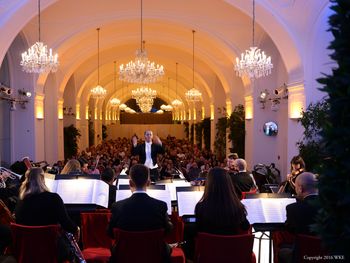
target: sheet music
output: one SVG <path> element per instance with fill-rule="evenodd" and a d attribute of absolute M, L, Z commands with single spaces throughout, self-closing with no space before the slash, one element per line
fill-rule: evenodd
<path fill-rule="evenodd" d="M 108 185 L 104 182 L 99 180 L 89 179 L 79 179 L 59 180 L 45 179 L 45 183 L 48 187 L 51 192 L 55 192 L 59 194 L 65 204 L 96 204 L 104 207 L 108 207 L 108 201 L 109 189 Z"/>
<path fill-rule="evenodd" d="M 173 182 L 171 183 L 161 183 L 158 185 L 164 185 L 166 186 L 166 190 L 170 190 L 171 200 L 175 201 L 177 200 L 176 191 L 176 187 L 187 186 L 191 186 L 190 182 L 188 182 L 184 180 L 173 180 Z"/>
<path fill-rule="evenodd" d="M 118 179 L 118 188 L 119 190 L 119 185 L 129 185 L 129 179 Z"/>
<path fill-rule="evenodd" d="M 256 198 L 252 199 L 244 199 L 240 201 L 245 205 L 247 212 L 247 217 L 248 221 L 252 224 L 257 223 L 284 223 L 286 219 L 286 206 L 297 201 L 293 198 Z"/>
<path fill-rule="evenodd" d="M 178 208 L 179 216 L 188 215 L 194 215 L 194 211 L 196 205 L 203 195 L 203 191 L 185 191 L 183 192 L 177 192 L 177 196 Z"/>
<path fill-rule="evenodd" d="M 151 197 L 160 200 L 164 201 L 167 205 L 167 212 L 170 216 L 172 212 L 171 200 L 171 196 L 169 190 L 165 189 L 166 190 L 148 189 L 147 190 L 147 194 Z M 130 189 L 126 190 L 118 190 L 116 196 L 116 201 L 119 201 L 128 198 L 132 195 L 132 193 Z"/>

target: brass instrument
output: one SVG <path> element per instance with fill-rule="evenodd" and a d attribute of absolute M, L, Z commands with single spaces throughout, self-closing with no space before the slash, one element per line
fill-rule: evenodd
<path fill-rule="evenodd" d="M 4 167 L 0 167 L 0 188 L 6 188 L 6 182 L 7 178 L 14 179 L 18 178 L 19 179 L 23 176 L 18 174 L 17 174 L 8 169 Z"/>

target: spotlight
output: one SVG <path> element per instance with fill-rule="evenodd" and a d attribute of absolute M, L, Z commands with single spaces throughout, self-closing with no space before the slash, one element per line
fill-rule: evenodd
<path fill-rule="evenodd" d="M 259 98 L 259 102 L 261 103 L 265 103 L 267 100 L 268 94 L 269 94 L 267 90 L 265 88 L 265 90 L 260 92 Z"/>
<path fill-rule="evenodd" d="M 11 95 L 12 93 L 12 89 L 11 89 L 7 87 L 2 84 L 1 83 L 0 90 L 0 91 L 7 95 Z"/>
<path fill-rule="evenodd" d="M 30 93 L 32 92 L 21 90 L 18 91 L 20 95 L 25 96 L 29 98 L 30 98 L 32 94 Z"/>
<path fill-rule="evenodd" d="M 287 86 L 288 85 L 284 84 L 279 88 L 274 90 L 274 94 L 279 96 L 283 99 L 287 99 L 288 97 L 288 91 Z"/>
<path fill-rule="evenodd" d="M 16 109 L 16 102 L 15 101 L 11 101 L 10 104 L 10 111 L 15 111 Z"/>

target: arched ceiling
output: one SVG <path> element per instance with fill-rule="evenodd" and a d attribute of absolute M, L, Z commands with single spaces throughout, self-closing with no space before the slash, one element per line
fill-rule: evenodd
<path fill-rule="evenodd" d="M 143 0 L 143 34 L 149 59 L 164 66 L 166 73 L 163 83 L 169 77 L 175 80 L 175 62 L 179 62 L 178 87 L 178 96 L 184 101 L 184 94 L 192 85 L 192 29 L 196 29 L 195 40 L 195 85 L 203 94 L 204 102 L 212 103 L 215 95 L 221 98 L 232 97 L 238 92 L 233 88 L 244 89 L 241 79 L 235 76 L 233 69 L 233 60 L 251 45 L 251 0 L 228 0 L 224 1 L 212 0 L 179 0 L 175 1 L 165 0 Z M 41 37 L 44 43 L 59 53 L 60 67 L 56 75 L 61 97 L 69 79 L 74 76 L 78 90 L 78 97 L 97 84 L 97 37 L 96 28 L 100 26 L 100 83 L 108 89 L 108 99 L 114 94 L 122 95 L 122 84 L 118 80 L 116 92 L 113 86 L 113 61 L 117 61 L 118 65 L 134 59 L 135 50 L 140 47 L 140 0 L 117 1 L 113 0 L 59 0 L 42 0 L 41 27 Z M 284 0 L 256 0 L 256 26 L 255 37 L 257 41 L 268 38 L 278 49 L 288 72 L 292 72 L 296 75 L 302 74 L 302 52 L 300 46 L 323 8 L 328 4 L 328 0 L 308 1 Z M 26 37 L 29 46 L 38 39 L 37 12 L 37 0 L 9 0 L 0 2 L 0 29 L 8 38 L 0 43 L 0 52 L 6 51 L 17 34 L 21 33 Z M 162 94 L 162 99 L 169 101 L 176 97 L 174 82 L 167 98 Z M 42 75 L 37 82 L 44 83 L 47 76 Z M 162 83 L 154 87 L 162 93 Z M 0 53 L 0 62 L 5 54 Z M 304 15 L 307 10 L 314 10 Z"/>

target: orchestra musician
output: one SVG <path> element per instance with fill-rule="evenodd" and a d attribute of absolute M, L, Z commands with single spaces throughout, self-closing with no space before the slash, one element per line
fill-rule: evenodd
<path fill-rule="evenodd" d="M 295 184 L 296 179 L 301 173 L 305 172 L 305 163 L 301 156 L 294 156 L 291 160 L 290 165 L 291 163 L 291 168 L 290 166 L 291 172 L 287 176 L 287 177 L 286 181 L 282 182 L 279 190 L 278 193 L 290 193 L 294 195 L 296 195 Z"/>

